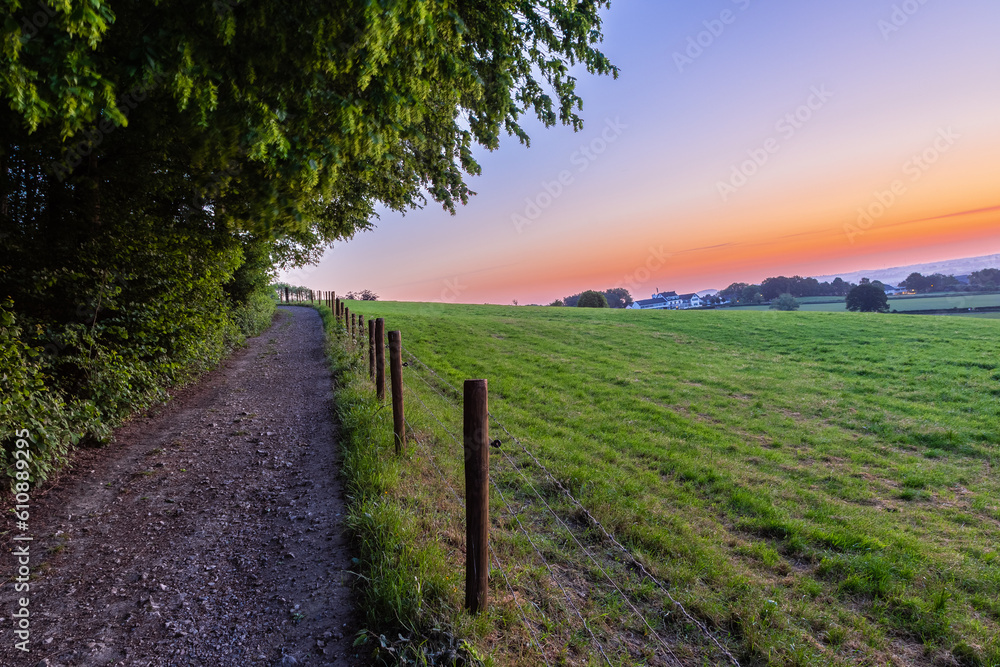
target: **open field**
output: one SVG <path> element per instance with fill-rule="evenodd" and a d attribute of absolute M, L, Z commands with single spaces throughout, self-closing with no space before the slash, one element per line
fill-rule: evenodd
<path fill-rule="evenodd" d="M 387 329 L 402 329 L 404 346 L 444 380 L 410 359 L 406 370 L 408 417 L 417 436 L 404 475 L 431 540 L 442 532 L 448 558 L 461 563 L 462 526 L 446 527 L 460 510 L 438 478 L 434 465 L 461 491 L 461 452 L 444 429 L 461 434 L 461 416 L 447 383 L 460 387 L 464 378 L 489 378 L 492 415 L 529 448 L 578 499 L 659 578 L 690 613 L 705 622 L 743 664 L 1000 664 L 1000 480 L 1000 322 L 967 318 L 908 318 L 844 313 L 676 312 L 349 302 L 352 311 L 386 318 Z M 527 624 L 550 660 L 599 665 L 598 644 L 624 664 L 671 664 L 656 651 L 656 635 L 669 639 L 684 664 L 725 661 L 720 652 L 650 584 L 613 558 L 613 551 L 505 433 L 491 424 L 491 436 L 503 440 L 494 454 L 494 532 L 498 558 L 517 595 L 494 572 L 497 624 L 482 641 L 501 664 L 539 664 L 527 648 Z M 657 632 L 653 636 L 629 611 L 634 603 Z M 567 535 L 542 505 L 546 503 L 568 524 Z M 607 583 L 596 564 L 608 567 L 621 592 Z M 460 590 L 438 583 L 461 606 Z M 550 571 L 537 562 L 539 553 L 555 564 Z M 581 545 L 568 538 L 571 529 L 582 535 Z M 586 558 L 584 545 L 599 557 Z"/>
<path fill-rule="evenodd" d="M 920 296 L 905 296 L 889 297 L 889 308 L 902 312 L 913 310 L 925 310 L 961 308 L 990 307 L 1000 306 L 1000 294 L 957 293 Z M 810 297 L 800 299 L 800 311 L 807 312 L 846 312 L 846 305 L 843 299 L 837 301 L 832 297 Z M 758 311 L 770 309 L 766 304 L 762 306 L 737 306 L 727 310 L 754 310 Z"/>

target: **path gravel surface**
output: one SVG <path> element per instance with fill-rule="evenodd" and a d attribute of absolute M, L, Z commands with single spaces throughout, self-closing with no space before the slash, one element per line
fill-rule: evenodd
<path fill-rule="evenodd" d="M 135 419 L 117 431 L 111 446 L 80 451 L 69 469 L 32 496 L 29 528 L 32 577 L 28 594 L 14 591 L 16 531 L 0 536 L 0 659 L 0 665 L 54 667 L 73 665 L 361 665 L 351 645 L 358 628 L 350 594 L 351 556 L 343 523 L 344 514 L 336 431 L 332 419 L 331 378 L 323 352 L 323 335 L 318 314 L 310 308 L 280 308 L 274 325 L 196 384 L 179 392 L 169 403 Z M 30 653 L 15 649 L 14 614 L 23 596 L 29 597 Z"/>

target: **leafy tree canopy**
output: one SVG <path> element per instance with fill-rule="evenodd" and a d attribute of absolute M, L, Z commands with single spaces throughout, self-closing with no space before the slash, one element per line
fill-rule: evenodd
<path fill-rule="evenodd" d="M 867 284 L 861 284 L 851 289 L 846 298 L 846 304 L 847 310 L 857 312 L 888 312 L 889 308 L 888 303 L 888 299 L 883 289 L 869 283 Z"/>
<path fill-rule="evenodd" d="M 988 268 L 974 272 L 969 276 L 969 281 L 971 285 L 988 289 L 995 289 L 1000 288 L 1000 269 L 994 268 Z"/>
<path fill-rule="evenodd" d="M 591 290 L 584 292 L 581 294 L 577 303 L 577 307 L 596 308 L 608 308 L 609 306 L 607 299 L 603 293 Z"/>
<path fill-rule="evenodd" d="M 8 0 L 0 94 L 8 103 L 3 126 L 16 129 L 18 148 L 44 143 L 50 161 L 67 160 L 62 175 L 113 159 L 102 139 L 115 132 L 170 140 L 182 159 L 174 167 L 226 226 L 294 238 L 306 247 L 320 245 L 369 226 L 378 204 L 398 211 L 425 203 L 427 194 L 451 210 L 470 195 L 462 173 L 480 173 L 471 151 L 474 143 L 494 150 L 503 131 L 529 142 L 520 120 L 530 112 L 549 127 L 559 122 L 581 128 L 573 65 L 597 74 L 618 74 L 616 69 L 594 45 L 601 39 L 599 11 L 608 0 L 537 0 L 514 3 L 346 0 L 341 2 L 242 2 L 238 0 L 120 3 L 103 0 L 65 0 L 36 20 L 37 7 Z"/>
<path fill-rule="evenodd" d="M 761 285 L 748 285 L 743 289 L 738 302 L 742 304 L 749 303 L 755 304 L 763 301 L 763 296 L 761 292 Z"/>
<path fill-rule="evenodd" d="M 790 293 L 785 293 L 773 300 L 770 306 L 771 310 L 790 311 L 798 310 L 800 306 L 799 302 Z"/>
<path fill-rule="evenodd" d="M 350 300 L 371 301 L 378 301 L 378 295 L 371 290 L 367 289 L 355 292 L 353 291 L 346 293 L 345 298 Z"/>
<path fill-rule="evenodd" d="M 612 308 L 621 309 L 631 306 L 634 302 L 632 296 L 626 288 L 610 288 L 599 293 L 604 296 L 608 307 Z M 585 292 L 568 296 L 561 300 L 558 305 L 573 307 L 577 306 L 580 299 Z M 552 305 L 558 304 L 554 303 Z"/>
<path fill-rule="evenodd" d="M 3 7 L 0 79 L 0 322 L 12 322 L 0 335 L 0 377 L 19 378 L 9 391 L 22 399 L 0 406 L 0 431 L 22 422 L 37 396 L 48 396 L 52 408 L 36 420 L 39 448 L 37 475 L 86 434 L 107 434 L 110 423 L 161 394 L 164 387 L 215 361 L 242 336 L 257 332 L 271 320 L 273 269 L 314 262 L 326 246 L 371 226 L 379 206 L 402 212 L 433 199 L 451 211 L 471 195 L 464 178 L 481 170 L 473 156 L 475 145 L 494 150 L 505 132 L 528 144 L 523 117 L 581 128 L 576 75 L 618 73 L 599 49 L 603 0 L 488 2 L 469 0 L 208 1 L 6 0 Z"/>

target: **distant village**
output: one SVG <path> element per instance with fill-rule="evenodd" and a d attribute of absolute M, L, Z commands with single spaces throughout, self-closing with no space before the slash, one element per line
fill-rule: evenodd
<path fill-rule="evenodd" d="M 635 301 L 625 308 L 632 309 L 672 309 L 681 310 L 721 305 L 736 305 L 740 299 L 738 295 L 725 296 L 721 294 L 700 296 L 696 293 L 678 294 L 674 291 L 653 294 L 651 298 Z M 908 290 L 904 287 L 888 285 L 882 285 L 884 292 L 888 295 L 895 295 L 916 294 L 916 291 Z"/>
<path fill-rule="evenodd" d="M 699 308 L 705 305 L 700 296 L 696 293 L 691 293 L 679 295 L 673 291 L 668 292 L 653 294 L 650 299 L 644 299 L 633 302 L 628 308 L 631 309 L 682 309 Z"/>
<path fill-rule="evenodd" d="M 590 291 L 556 300 L 550 306 L 574 306 L 581 305 L 640 310 L 683 310 L 712 307 L 756 305 L 772 303 L 783 295 L 793 299 L 807 297 L 829 297 L 841 300 L 854 288 L 859 286 L 838 277 L 829 282 L 820 282 L 815 278 L 775 276 L 764 280 L 760 284 L 734 283 L 720 291 L 705 290 L 700 293 L 682 293 L 656 290 L 649 298 L 633 301 L 632 295 L 624 288 L 613 288 L 602 292 Z M 924 275 L 915 271 L 897 285 L 861 278 L 860 286 L 870 285 L 890 296 L 925 294 L 948 292 L 1000 292 L 1000 268 L 985 268 L 962 275 L 949 275 L 938 273 Z"/>

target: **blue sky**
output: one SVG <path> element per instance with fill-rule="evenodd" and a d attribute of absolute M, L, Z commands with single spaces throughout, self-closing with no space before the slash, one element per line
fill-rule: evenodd
<path fill-rule="evenodd" d="M 342 292 L 369 287 L 386 299 L 541 304 L 581 290 L 625 286 L 638 297 L 657 289 L 698 290 L 780 274 L 818 275 L 1000 251 L 1000 166 L 1000 39 L 1000 2 L 982 0 L 810 3 L 717 0 L 710 2 L 633 2 L 617 2 L 606 12 L 603 49 L 623 72 L 618 80 L 579 75 L 586 127 L 579 133 L 529 122 L 530 150 L 507 138 L 497 153 L 480 152 L 484 175 L 469 182 L 478 195 L 453 217 L 434 204 L 405 216 L 385 213 L 372 230 L 328 250 L 320 264 L 284 276 L 297 284 Z"/>

